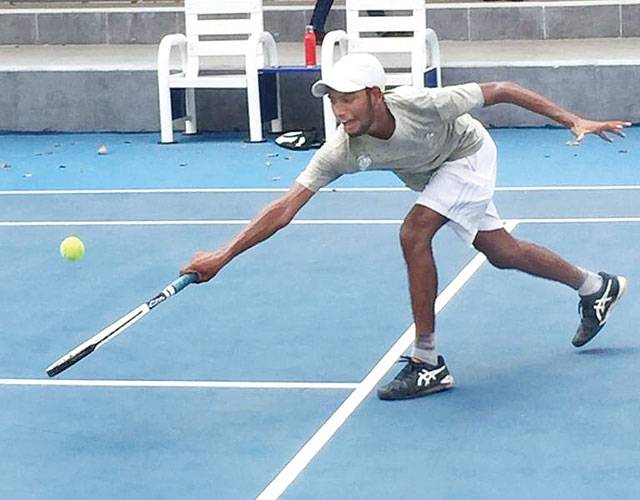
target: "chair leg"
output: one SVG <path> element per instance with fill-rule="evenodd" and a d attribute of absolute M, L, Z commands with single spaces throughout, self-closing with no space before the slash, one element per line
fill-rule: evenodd
<path fill-rule="evenodd" d="M 173 129 L 172 110 L 170 88 L 166 85 L 159 85 L 159 102 L 160 124 L 160 142 L 164 144 L 174 142 Z"/>
<path fill-rule="evenodd" d="M 191 88 L 189 89 L 185 89 L 186 111 L 187 115 L 185 119 L 185 134 L 197 134 L 197 117 L 196 112 L 195 93 L 195 89 Z"/>
<path fill-rule="evenodd" d="M 278 133 L 283 132 L 282 123 L 281 99 L 280 97 L 280 81 L 279 83 L 280 78 L 278 74 L 276 74 L 276 86 L 277 112 L 277 116 L 275 120 L 271 120 L 271 132 Z"/>
<path fill-rule="evenodd" d="M 250 142 L 263 142 L 262 125 L 258 80 L 257 71 L 256 74 L 247 78 L 247 98 L 249 121 Z"/>

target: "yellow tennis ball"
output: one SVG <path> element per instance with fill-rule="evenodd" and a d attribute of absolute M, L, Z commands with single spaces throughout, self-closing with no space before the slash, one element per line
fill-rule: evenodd
<path fill-rule="evenodd" d="M 71 261 L 76 261 L 83 257 L 85 250 L 84 244 L 81 239 L 75 236 L 69 236 L 62 241 L 60 245 L 60 254 L 65 258 Z"/>

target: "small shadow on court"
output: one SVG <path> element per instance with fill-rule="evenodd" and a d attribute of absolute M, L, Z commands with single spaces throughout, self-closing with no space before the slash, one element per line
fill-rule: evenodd
<path fill-rule="evenodd" d="M 519 365 L 514 365 L 507 368 L 500 366 L 493 367 L 490 371 L 477 373 L 468 373 L 466 378 L 461 377 L 460 385 L 456 386 L 454 390 L 443 392 L 443 397 L 451 397 L 454 405 L 459 404 L 463 405 L 466 415 L 473 414 L 475 418 L 492 414 L 500 407 L 515 408 L 523 404 L 528 404 L 544 395 L 547 390 L 555 391 L 555 388 L 540 387 L 537 381 L 541 373 L 551 377 L 560 375 L 555 366 L 560 366 L 561 362 L 549 364 L 549 359 L 542 359 L 524 361 Z M 570 362 L 570 358 L 576 355 L 595 358 L 612 358 L 623 359 L 640 357 L 640 346 L 633 345 L 618 347 L 595 347 L 573 351 L 566 349 L 556 353 L 556 361 Z M 580 377 L 578 366 L 583 365 L 574 358 L 573 369 L 578 370 L 570 372 L 572 377 Z"/>
<path fill-rule="evenodd" d="M 627 356 L 634 355 L 640 353 L 640 347 L 623 347 L 609 348 L 603 347 L 605 348 L 591 348 L 580 350 L 575 354 L 581 355 L 604 356 Z"/>

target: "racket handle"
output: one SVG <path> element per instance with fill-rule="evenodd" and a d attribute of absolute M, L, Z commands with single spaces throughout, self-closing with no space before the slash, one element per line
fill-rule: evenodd
<path fill-rule="evenodd" d="M 197 274 L 193 273 L 188 273 L 181 276 L 172 282 L 170 286 L 175 290 L 175 294 L 179 292 L 187 286 L 197 280 Z"/>

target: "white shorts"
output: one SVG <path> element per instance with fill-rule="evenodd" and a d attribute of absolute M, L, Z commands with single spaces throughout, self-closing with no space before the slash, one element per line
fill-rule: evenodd
<path fill-rule="evenodd" d="M 503 224 L 492 200 L 495 187 L 497 164 L 497 150 L 494 142 L 487 132 L 485 132 L 483 144 L 477 152 L 467 157 L 444 163 L 434 174 L 425 188 L 416 200 L 416 204 L 428 207 L 448 218 L 448 224 L 467 244 L 471 245 L 478 231 L 488 231 L 503 228 Z"/>

